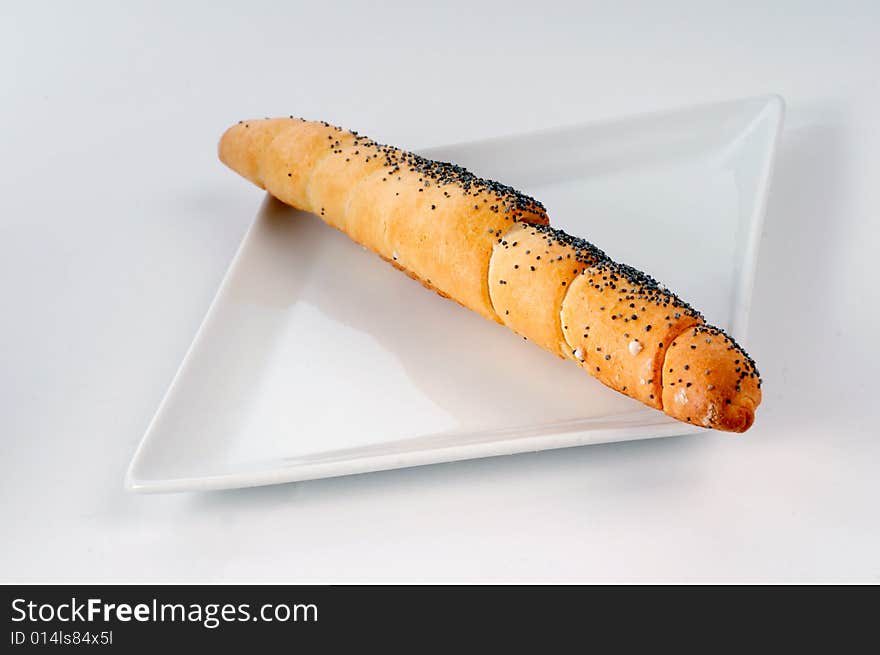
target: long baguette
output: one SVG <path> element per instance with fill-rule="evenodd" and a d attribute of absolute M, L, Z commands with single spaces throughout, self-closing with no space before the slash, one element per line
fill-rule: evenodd
<path fill-rule="evenodd" d="M 741 432 L 751 427 L 761 396 L 761 381 L 754 362 L 732 338 L 704 322 L 702 315 L 643 272 L 613 261 L 592 244 L 550 227 L 543 205 L 507 186 L 476 177 L 459 166 L 428 160 L 330 125 L 291 118 L 242 121 L 225 132 L 219 144 L 219 157 L 225 164 L 287 204 L 315 214 L 436 292 L 506 326 L 559 356 L 574 361 L 606 385 L 685 422 L 713 429 Z"/>

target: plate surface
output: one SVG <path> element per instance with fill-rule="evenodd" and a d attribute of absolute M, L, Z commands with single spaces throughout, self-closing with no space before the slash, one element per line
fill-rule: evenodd
<path fill-rule="evenodd" d="M 429 292 L 318 219 L 267 198 L 241 246 L 194 341 L 131 462 L 125 485 L 133 491 L 184 491 L 252 486 L 592 443 L 676 435 L 699 431 L 608 389 L 573 366 L 516 337 L 513 333 Z M 772 96 L 430 149 L 421 154 L 460 163 L 480 175 L 501 180 L 543 200 L 554 225 L 595 242 L 612 257 L 645 270 L 703 311 L 708 321 L 728 329 L 737 339 L 744 340 L 767 189 L 783 113 L 782 99 Z"/>

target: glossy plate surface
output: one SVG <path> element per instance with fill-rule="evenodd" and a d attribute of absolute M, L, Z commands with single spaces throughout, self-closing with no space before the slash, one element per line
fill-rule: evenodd
<path fill-rule="evenodd" d="M 206 490 L 268 484 L 575 445 L 683 434 L 701 430 L 673 420 L 602 386 L 577 368 L 516 337 L 513 333 L 429 292 L 318 219 L 267 198 L 241 246 L 194 341 L 132 460 L 125 486 L 136 491 Z M 614 258 L 647 271 L 704 312 L 708 321 L 726 328 L 744 343 L 766 195 L 783 114 L 782 99 L 772 96 L 430 149 L 421 154 L 462 164 L 482 176 L 501 180 L 543 200 L 555 226 L 593 241 Z"/>

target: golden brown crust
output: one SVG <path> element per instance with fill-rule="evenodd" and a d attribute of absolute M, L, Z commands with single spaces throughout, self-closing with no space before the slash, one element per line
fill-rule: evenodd
<path fill-rule="evenodd" d="M 230 128 L 221 139 L 220 155 L 223 162 L 262 186 L 283 202 L 320 215 L 324 220 L 387 259 L 396 260 L 430 286 L 489 319 L 499 321 L 489 296 L 488 269 L 495 238 L 519 221 L 547 222 L 546 214 L 538 202 L 500 184 L 481 179 L 456 166 L 430 161 L 327 124 L 291 119 L 274 119 L 263 121 L 246 121 Z"/>
<path fill-rule="evenodd" d="M 330 125 L 290 118 L 246 121 L 230 128 L 220 140 L 220 160 L 285 203 L 315 213 L 432 290 L 508 327 L 561 357 L 570 358 L 607 385 L 683 421 L 720 430 L 743 431 L 751 425 L 761 397 L 760 382 L 754 363 L 734 341 L 715 328 L 704 325 L 702 316 L 646 274 L 613 261 L 593 245 L 547 226 L 546 212 L 538 202 L 503 185 L 480 179 L 458 166 L 427 160 Z"/>
<path fill-rule="evenodd" d="M 760 378 L 753 362 L 732 339 L 716 328 L 708 326 L 695 326 L 675 338 L 667 351 L 662 371 L 663 407 L 667 414 L 683 421 L 709 428 L 737 432 L 746 431 L 753 423 L 755 410 L 761 401 Z"/>
<path fill-rule="evenodd" d="M 538 345 L 563 358 L 571 356 L 571 349 L 566 341 L 560 321 L 560 310 L 571 283 L 583 270 L 585 265 L 573 258 L 571 248 L 557 242 L 549 242 L 545 234 L 530 225 L 519 224 L 497 238 L 489 269 L 489 283 L 492 302 L 502 322 L 516 332 L 525 336 Z"/>
<path fill-rule="evenodd" d="M 494 238 L 488 231 L 505 231 L 511 226 L 510 217 L 496 214 L 487 209 L 486 194 L 478 191 L 474 194 L 463 194 L 461 190 L 431 182 L 417 171 L 401 170 L 392 188 L 397 189 L 393 204 L 386 209 L 387 223 L 387 239 L 393 246 L 392 255 L 408 270 L 415 271 L 424 280 L 490 320 L 497 320 L 488 293 L 488 269 Z"/>
<path fill-rule="evenodd" d="M 261 188 L 266 189 L 259 172 L 260 165 L 269 146 L 281 132 L 286 131 L 292 123 L 291 119 L 280 118 L 248 121 L 242 121 L 228 129 L 221 139 L 218 149 L 219 158 L 231 168 Z"/>
<path fill-rule="evenodd" d="M 384 168 L 383 162 L 378 158 L 373 158 L 369 161 L 361 161 L 356 167 L 351 164 L 352 160 L 360 157 L 360 145 L 352 138 L 340 143 L 336 157 L 326 156 L 316 164 L 309 179 L 309 205 L 318 209 L 312 211 L 321 215 L 326 222 L 344 231 L 347 227 L 344 222 L 348 214 L 351 198 L 362 184 L 369 189 L 366 181 L 370 176 Z"/>
<path fill-rule="evenodd" d="M 571 356 L 579 361 L 583 367 L 605 384 L 655 408 L 662 409 L 661 393 L 662 385 L 661 371 L 665 352 L 675 335 L 700 321 L 698 317 L 649 300 L 626 280 L 620 280 L 611 287 L 608 283 L 609 270 L 601 265 L 590 267 L 573 282 L 563 304 L 561 317 Z"/>
<path fill-rule="evenodd" d="M 298 123 L 289 119 L 287 126 L 278 132 L 266 148 L 258 168 L 260 176 L 267 190 L 284 202 L 305 210 L 317 213 L 321 209 L 311 204 L 309 191 L 310 181 L 318 164 L 332 153 L 330 149 L 339 145 L 339 139 L 353 138 L 347 133 L 329 134 L 327 128 L 318 123 Z"/>

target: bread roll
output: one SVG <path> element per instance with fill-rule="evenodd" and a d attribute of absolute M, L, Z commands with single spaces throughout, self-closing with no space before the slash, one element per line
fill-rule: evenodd
<path fill-rule="evenodd" d="M 719 329 L 705 324 L 702 315 L 646 274 L 612 260 L 592 244 L 550 227 L 541 203 L 505 185 L 479 178 L 455 165 L 429 160 L 324 123 L 289 118 L 243 121 L 226 131 L 219 144 L 219 156 L 228 166 L 287 204 L 313 213 L 440 294 L 508 327 L 558 356 L 571 359 L 604 384 L 680 420 L 703 427 L 739 432 L 749 429 L 761 399 L 760 378 L 754 363 L 738 344 Z"/>

